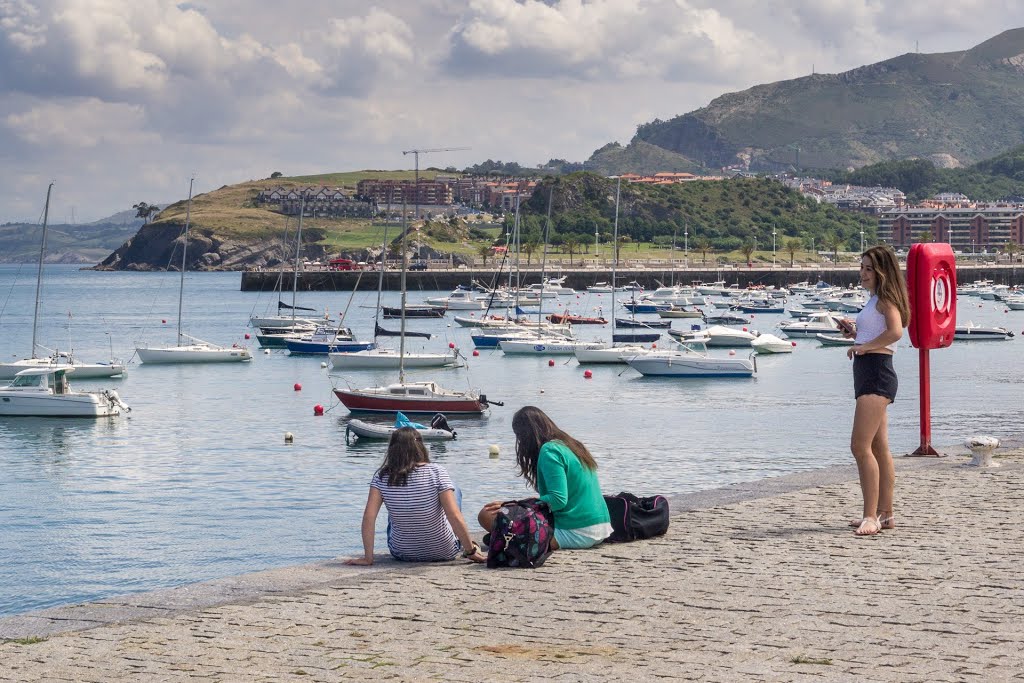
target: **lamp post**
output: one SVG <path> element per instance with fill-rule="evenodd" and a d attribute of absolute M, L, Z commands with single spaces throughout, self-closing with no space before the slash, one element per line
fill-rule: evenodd
<path fill-rule="evenodd" d="M 863 227 L 860 231 L 860 250 L 863 254 L 864 250 L 864 232 Z"/>
<path fill-rule="evenodd" d="M 685 267 L 688 268 L 688 227 L 684 222 L 684 259 Z"/>
<path fill-rule="evenodd" d="M 777 232 L 776 231 L 775 224 L 773 223 L 772 239 L 773 249 L 773 259 L 772 266 L 774 270 L 776 263 L 776 236 Z"/>
<path fill-rule="evenodd" d="M 595 256 L 598 260 L 600 258 L 599 245 L 599 238 L 598 227 L 595 222 L 595 229 L 594 233 L 595 239 Z"/>
<path fill-rule="evenodd" d="M 814 236 L 810 237 L 811 245 L 811 253 L 813 259 L 816 253 L 814 247 Z"/>

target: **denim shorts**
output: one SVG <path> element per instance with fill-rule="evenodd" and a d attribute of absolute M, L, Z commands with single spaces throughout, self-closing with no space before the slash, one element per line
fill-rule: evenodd
<path fill-rule="evenodd" d="M 891 354 L 877 353 L 868 353 L 854 357 L 853 369 L 854 379 L 855 398 L 865 395 L 877 395 L 888 398 L 890 402 L 895 402 L 898 386 L 898 379 L 893 366 L 893 358 Z"/>

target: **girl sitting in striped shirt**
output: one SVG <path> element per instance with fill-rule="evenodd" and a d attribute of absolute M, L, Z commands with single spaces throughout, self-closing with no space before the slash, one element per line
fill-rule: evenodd
<path fill-rule="evenodd" d="M 403 427 L 392 433 L 384 461 L 372 479 L 361 526 L 364 556 L 347 560 L 346 565 L 373 565 L 376 519 L 383 504 L 388 510 L 387 538 L 390 554 L 400 561 L 449 561 L 460 555 L 475 562 L 484 562 L 486 558 L 472 539 L 467 525 L 460 511 L 461 496 L 444 467 L 430 462 L 428 453 L 417 430 L 411 427 Z"/>

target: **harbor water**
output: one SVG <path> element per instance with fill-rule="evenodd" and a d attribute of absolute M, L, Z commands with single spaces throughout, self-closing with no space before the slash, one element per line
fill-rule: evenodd
<path fill-rule="evenodd" d="M 395 371 L 350 371 L 339 377 L 322 367 L 324 357 L 292 357 L 282 350 L 266 354 L 245 338 L 249 316 L 275 310 L 275 294 L 239 291 L 239 273 L 188 273 L 185 280 L 184 331 L 213 343 L 250 345 L 255 359 L 246 364 L 151 366 L 132 360 L 135 343 L 173 343 L 177 321 L 178 273 L 104 273 L 47 265 L 40 311 L 39 342 L 86 360 L 131 359 L 123 379 L 71 381 L 75 388 L 114 387 L 133 411 L 119 418 L 95 420 L 0 418 L 0 615 L 359 553 L 359 523 L 369 481 L 384 452 L 384 442 L 346 443 L 347 410 L 332 396 L 332 386 L 365 386 L 397 380 Z M 410 350 L 459 348 L 466 357 L 465 368 L 407 372 L 408 379 L 433 379 L 449 389 L 473 388 L 504 404 L 480 418 L 449 418 L 459 438 L 429 445 L 432 460 L 445 466 L 462 489 L 469 521 L 484 502 L 528 494 L 516 472 L 510 418 L 521 405 L 538 405 L 594 452 L 605 492 L 677 494 L 850 462 L 848 444 L 853 405 L 850 364 L 843 348 L 822 348 L 815 340 L 797 339 L 794 354 L 759 357 L 753 379 L 647 379 L 625 366 L 592 366 L 589 380 L 572 357 L 506 357 L 498 350 L 473 355 L 469 329 L 456 326 L 450 312 L 446 319 L 409 321 L 410 328 L 435 333 L 433 340 L 412 340 Z M 933 443 L 955 445 L 976 432 L 1012 438 L 1022 433 L 1019 380 L 1024 367 L 1019 336 L 1010 341 L 962 343 L 931 353 Z M 30 352 L 36 267 L 0 265 L 0 359 L 23 358 Z M 906 454 L 918 446 L 918 353 L 905 337 L 895 358 L 901 393 L 889 412 L 892 451 Z M 339 315 L 364 339 L 372 332 L 376 292 L 301 292 L 298 303 Z M 1024 312 L 1006 311 L 1000 303 L 965 297 L 959 300 L 958 320 L 1023 330 Z M 573 313 L 611 317 L 611 294 L 559 297 Z M 747 327 L 775 333 L 782 314 L 755 316 Z M 579 338 L 609 338 L 610 328 L 582 326 Z M 445 292 L 416 291 L 408 297 L 413 303 Z M 397 306 L 399 293 L 385 292 L 384 304 Z M 381 515 L 377 548 L 386 552 Z M 851 515 L 860 503 L 849 500 Z"/>

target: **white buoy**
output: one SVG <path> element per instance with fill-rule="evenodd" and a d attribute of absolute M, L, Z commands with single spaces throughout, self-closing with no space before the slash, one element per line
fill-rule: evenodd
<path fill-rule="evenodd" d="M 323 370 L 323 368 L 327 368 L 328 364 L 325 362 L 321 362 L 320 366 Z"/>
<path fill-rule="evenodd" d="M 500 448 L 497 444 L 493 444 L 488 447 L 489 456 L 492 458 L 498 458 L 500 454 Z"/>
<path fill-rule="evenodd" d="M 292 443 L 294 439 L 293 433 L 289 432 L 285 432 L 284 437 L 285 443 Z"/>
<path fill-rule="evenodd" d="M 270 349 L 264 349 L 263 353 L 266 355 L 269 355 L 270 353 Z"/>

